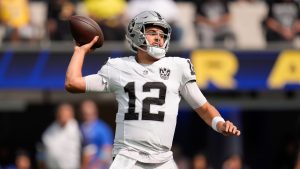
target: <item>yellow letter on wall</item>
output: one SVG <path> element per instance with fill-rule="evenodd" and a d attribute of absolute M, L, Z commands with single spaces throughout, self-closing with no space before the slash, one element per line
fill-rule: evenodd
<path fill-rule="evenodd" d="M 234 80 L 234 75 L 236 74 L 238 67 L 238 62 L 235 56 L 231 53 L 227 51 L 223 50 L 196 50 L 192 52 L 191 58 L 197 78 L 197 82 L 199 86 L 200 87 L 204 88 L 208 87 L 209 82 L 213 83 L 215 86 L 221 89 L 233 89 L 236 85 L 235 78 Z"/>
<path fill-rule="evenodd" d="M 268 86 L 273 89 L 278 89 L 283 87 L 287 84 L 300 84 L 300 51 L 296 51 L 291 50 L 282 52 L 278 58 L 274 67 L 272 70 L 268 80 Z"/>

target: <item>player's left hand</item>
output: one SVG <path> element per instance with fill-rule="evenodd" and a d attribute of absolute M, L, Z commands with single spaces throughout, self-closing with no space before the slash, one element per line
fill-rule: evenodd
<path fill-rule="evenodd" d="M 217 124 L 217 128 L 220 133 L 226 136 L 239 136 L 241 133 L 239 129 L 238 131 L 238 128 L 231 122 L 229 121 L 225 121 L 227 122 L 220 122 Z"/>

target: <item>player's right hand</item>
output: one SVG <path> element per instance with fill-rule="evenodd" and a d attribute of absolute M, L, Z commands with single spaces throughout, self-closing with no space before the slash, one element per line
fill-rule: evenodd
<path fill-rule="evenodd" d="M 75 45 L 74 50 L 77 51 L 83 51 L 84 53 L 88 53 L 92 51 L 93 51 L 92 46 L 96 43 L 99 38 L 99 36 L 95 36 L 92 41 L 84 45 L 80 46 L 77 44 Z"/>

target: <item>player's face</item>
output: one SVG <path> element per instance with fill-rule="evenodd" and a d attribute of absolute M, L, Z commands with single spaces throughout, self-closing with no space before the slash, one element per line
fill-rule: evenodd
<path fill-rule="evenodd" d="M 163 45 L 165 41 L 165 35 L 163 31 L 160 27 L 148 27 L 147 29 L 146 27 L 145 35 L 146 33 L 146 38 L 151 46 L 163 47 Z"/>

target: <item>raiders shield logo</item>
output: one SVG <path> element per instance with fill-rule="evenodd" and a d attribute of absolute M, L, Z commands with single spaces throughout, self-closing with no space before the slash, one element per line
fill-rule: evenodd
<path fill-rule="evenodd" d="M 170 73 L 170 69 L 166 68 L 159 68 L 160 76 L 162 79 L 167 80 L 169 79 Z"/>

